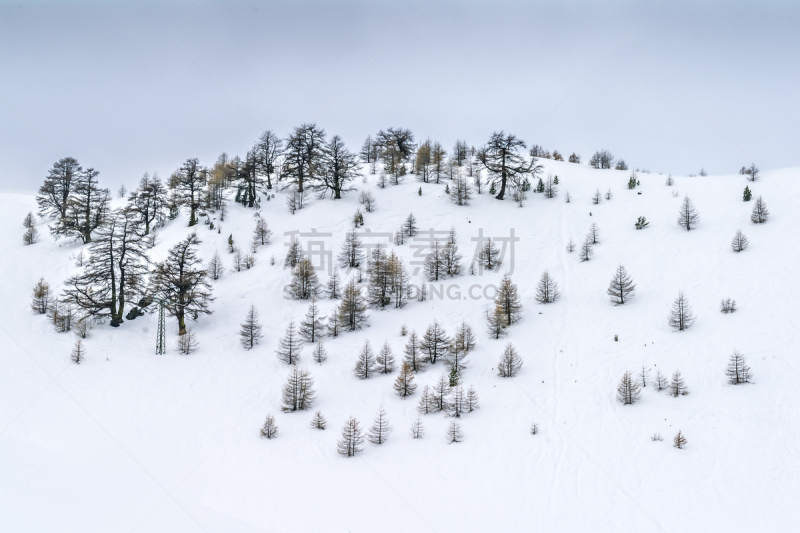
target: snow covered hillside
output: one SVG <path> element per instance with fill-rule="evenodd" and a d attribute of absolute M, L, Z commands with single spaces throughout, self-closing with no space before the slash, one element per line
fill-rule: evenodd
<path fill-rule="evenodd" d="M 80 271 L 74 261 L 84 244 L 53 239 L 40 219 L 40 242 L 23 246 L 21 221 L 37 205 L 32 195 L 13 194 L 0 207 L 0 274 L 4 295 L 0 315 L 0 530 L 11 532 L 191 532 L 622 531 L 792 531 L 800 520 L 800 329 L 799 245 L 800 169 L 768 171 L 754 184 L 741 175 L 677 177 L 669 187 L 664 175 L 639 173 L 640 186 L 628 190 L 629 172 L 544 160 L 545 171 L 560 180 L 555 199 L 530 191 L 524 206 L 475 193 L 467 207 L 453 204 L 442 185 L 420 183 L 410 176 L 398 186 L 377 187 L 375 174 L 356 186 L 373 192 L 377 206 L 359 229 L 365 245 L 383 244 L 403 259 L 415 285 L 422 283 L 420 240 L 394 245 L 391 236 L 413 212 L 421 234 L 433 228 L 441 239 L 454 227 L 465 267 L 461 275 L 430 283 L 426 302 L 412 300 L 403 309 L 369 310 L 367 328 L 323 339 L 329 359 L 315 365 L 311 346 L 304 347 L 300 363 L 315 380 L 316 398 L 310 411 L 281 412 L 281 391 L 290 369 L 274 353 L 290 321 L 301 322 L 310 302 L 287 297 L 292 272 L 283 266 L 291 233 L 331 254 L 318 274 L 324 287 L 359 205 L 359 192 L 348 192 L 340 201 L 311 199 L 305 208 L 290 214 L 282 191 L 259 210 L 273 232 L 271 244 L 258 249 L 253 268 L 232 272 L 228 235 L 247 250 L 256 222 L 253 210 L 231 203 L 224 221 L 209 211 L 219 232 L 202 223 L 190 229 L 186 210 L 160 230 L 150 259 L 163 261 L 170 247 L 196 230 L 204 263 L 218 250 L 227 270 L 213 285 L 212 313 L 188 324 L 200 345 L 190 356 L 177 352 L 177 321 L 167 316 L 167 355 L 155 356 L 157 314 L 147 314 L 113 328 L 98 324 L 85 339 L 86 359 L 78 366 L 69 359 L 76 335 L 56 332 L 47 318 L 30 310 L 31 289 L 42 276 L 58 294 L 66 278 Z M 459 418 L 464 442 L 446 442 L 452 418 L 443 413 L 423 415 L 424 439 L 410 434 L 422 390 L 449 370 L 444 364 L 430 365 L 416 374 L 417 393 L 402 400 L 392 388 L 399 370 L 360 380 L 352 372 L 366 339 L 377 353 L 386 340 L 399 361 L 409 337 L 400 335 L 402 325 L 421 336 L 435 319 L 452 335 L 464 320 L 478 337 L 460 381 L 478 391 L 480 408 Z M 489 338 L 485 314 L 505 273 L 519 286 L 523 316 L 499 339 Z M 383 445 L 367 443 L 355 458 L 336 453 L 342 426 L 351 415 L 367 430 L 382 405 L 394 430 Z M 625 371 L 638 375 L 644 365 L 653 377 L 681 371 L 690 394 L 674 397 L 648 383 L 633 406 L 616 401 L 617 387 Z M 497 271 L 470 274 L 469 267 L 480 234 L 496 241 L 514 236 Z M 624 265 L 636 285 L 636 298 L 615 307 L 606 292 L 617 266 Z M 259 311 L 264 337 L 252 351 L 239 345 L 239 328 L 252 304 Z M 692 328 L 677 332 L 666 320 L 681 290 L 697 316 Z M 729 385 L 724 371 L 735 349 L 746 356 L 753 375 L 751 383 Z M 525 363 L 516 377 L 498 377 L 498 361 L 510 341 Z M 537 285 L 545 269 L 558 284 L 560 299 L 546 306 L 535 301 Z M 687 194 L 700 214 L 695 230 L 678 227 L 679 207 Z M 580 247 L 594 222 L 599 231 L 590 261 L 579 261 Z M 772 213 L 767 223 L 752 224 L 749 214 L 760 195 Z M 276 439 L 261 438 L 260 429 L 271 413 L 279 429 Z M 734 254 L 730 241 L 740 228 L 750 241 L 747 250 Z M 309 426 L 317 409 L 328 419 L 324 432 Z M 736 313 L 720 313 L 720 300 L 736 300 Z M 339 300 L 319 300 L 323 314 L 331 314 Z M 688 441 L 682 450 L 672 446 L 679 429 Z M 642 231 L 633 227 L 640 215 L 650 222 Z M 753 192 L 752 202 L 741 200 L 746 184 Z M 596 206 L 591 199 L 598 189 L 603 197 Z"/>

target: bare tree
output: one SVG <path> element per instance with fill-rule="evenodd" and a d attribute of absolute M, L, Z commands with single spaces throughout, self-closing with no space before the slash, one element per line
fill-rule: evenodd
<path fill-rule="evenodd" d="M 728 379 L 728 383 L 734 385 L 749 382 L 752 376 L 750 368 L 747 364 L 745 356 L 738 351 L 734 351 L 731 355 L 726 370 L 726 375 Z"/>
<path fill-rule="evenodd" d="M 591 240 L 590 241 L 592 245 L 599 243 L 599 229 L 596 223 L 592 223 L 590 227 L 589 233 L 587 235 L 587 240 Z"/>
<path fill-rule="evenodd" d="M 460 425 L 457 421 L 453 420 L 448 427 L 447 433 L 446 440 L 448 444 L 459 443 L 463 441 L 463 432 Z"/>
<path fill-rule="evenodd" d="M 753 209 L 751 213 L 751 221 L 754 223 L 759 224 L 767 222 L 770 213 L 766 206 L 766 205 L 761 196 L 756 199 Z"/>
<path fill-rule="evenodd" d="M 518 355 L 516 350 L 511 343 L 508 343 L 500 360 L 498 363 L 498 376 L 503 377 L 515 377 L 523 364 L 522 358 Z"/>
<path fill-rule="evenodd" d="M 537 288 L 536 301 L 542 304 L 547 304 L 555 302 L 559 298 L 560 294 L 558 290 L 557 284 L 550 276 L 547 270 L 543 273 Z"/>
<path fill-rule="evenodd" d="M 630 371 L 626 371 L 623 376 L 617 388 L 617 400 L 624 404 L 633 404 L 641 398 L 641 393 L 639 385 L 637 381 L 633 379 Z"/>
<path fill-rule="evenodd" d="M 377 370 L 377 363 L 369 340 L 366 340 L 364 345 L 359 353 L 353 372 L 355 376 L 361 379 L 369 379 Z"/>
<path fill-rule="evenodd" d="M 77 339 L 73 347 L 71 354 L 71 361 L 76 364 L 80 364 L 84 360 L 86 355 L 86 351 L 81 339 Z"/>
<path fill-rule="evenodd" d="M 689 392 L 687 387 L 685 383 L 679 370 L 676 370 L 673 374 L 669 384 L 669 391 L 671 396 L 677 397 L 681 395 L 687 395 Z"/>
<path fill-rule="evenodd" d="M 503 200 L 507 189 L 511 187 L 518 190 L 526 178 L 530 176 L 535 177 L 542 171 L 542 166 L 536 164 L 536 158 L 532 157 L 530 161 L 526 161 L 519 152 L 519 148 L 526 148 L 525 142 L 510 134 L 506 135 L 502 132 L 492 134 L 489 143 L 476 152 L 476 157 L 482 167 L 487 170 L 488 180 L 495 189 L 498 183 L 500 188 L 495 197 L 499 200 Z"/>
<path fill-rule="evenodd" d="M 318 409 L 315 413 L 310 424 L 312 428 L 320 430 L 325 430 L 327 425 L 327 421 L 320 411 Z"/>
<path fill-rule="evenodd" d="M 424 358 L 416 332 L 412 331 L 404 349 L 404 364 L 408 364 L 412 371 L 417 372 L 424 368 L 425 364 Z"/>
<path fill-rule="evenodd" d="M 753 182 L 757 181 L 760 177 L 760 169 L 758 169 L 754 163 L 751 163 L 751 166 L 747 168 L 745 173 L 747 177 L 747 180 Z"/>
<path fill-rule="evenodd" d="M 271 439 L 276 437 L 278 432 L 278 428 L 273 415 L 270 414 L 266 417 L 265 422 L 260 431 L 261 438 Z"/>
<path fill-rule="evenodd" d="M 579 251 L 578 257 L 581 262 L 585 262 L 590 260 L 594 253 L 591 240 L 588 236 L 584 242 L 583 242 Z"/>
<path fill-rule="evenodd" d="M 219 253 L 215 250 L 214 254 L 209 262 L 207 270 L 209 277 L 213 280 L 217 280 L 223 275 L 225 268 Z"/>
<path fill-rule="evenodd" d="M 663 373 L 659 370 L 657 370 L 654 378 L 652 384 L 656 389 L 656 390 L 660 392 L 668 387 L 668 382 L 666 378 Z"/>
<path fill-rule="evenodd" d="M 394 383 L 393 387 L 396 392 L 402 399 L 414 394 L 417 387 L 416 383 L 414 381 L 414 374 L 410 365 L 404 362 L 401 367 L 400 373 Z"/>
<path fill-rule="evenodd" d="M 688 231 L 695 228 L 699 220 L 699 216 L 691 200 L 686 196 L 683 201 L 682 205 L 679 212 L 678 225 L 684 228 Z"/>
<path fill-rule="evenodd" d="M 511 280 L 509 275 L 505 274 L 501 280 L 497 295 L 495 299 L 495 307 L 501 309 L 505 327 L 509 326 L 520 320 L 522 313 L 522 306 L 517 287 Z"/>
<path fill-rule="evenodd" d="M 299 361 L 303 346 L 302 342 L 293 321 L 289 321 L 284 337 L 279 341 L 279 345 L 276 353 L 279 359 L 283 362 L 290 365 L 296 365 Z"/>
<path fill-rule="evenodd" d="M 343 328 L 352 331 L 362 328 L 366 322 L 366 311 L 367 305 L 360 288 L 352 278 L 345 288 L 342 296 L 342 300 L 338 309 L 338 322 Z"/>
<path fill-rule="evenodd" d="M 684 448 L 687 443 L 687 439 L 683 436 L 682 431 L 679 430 L 678 434 L 675 437 L 673 443 L 674 441 L 674 447 L 680 449 Z"/>
<path fill-rule="evenodd" d="M 668 320 L 670 326 L 680 331 L 687 329 L 694 323 L 695 319 L 690 306 L 683 292 L 681 291 L 673 304 Z"/>
<path fill-rule="evenodd" d="M 367 438 L 371 443 L 380 445 L 385 443 L 393 429 L 389 422 L 385 409 L 381 406 L 368 432 Z"/>
<path fill-rule="evenodd" d="M 177 347 L 179 352 L 185 355 L 189 355 L 196 350 L 199 344 L 194 333 L 191 330 L 187 329 L 183 333 L 179 335 Z"/>
<path fill-rule="evenodd" d="M 308 410 L 313 403 L 315 398 L 314 383 L 308 371 L 294 364 L 291 368 L 282 392 L 282 410 L 285 412 L 293 412 L 299 410 Z"/>
<path fill-rule="evenodd" d="M 378 373 L 388 374 L 394 371 L 395 367 L 395 359 L 392 350 L 387 341 L 386 340 L 376 358 L 376 369 Z"/>
<path fill-rule="evenodd" d="M 261 334 L 262 327 L 259 322 L 259 315 L 254 305 L 251 305 L 246 317 L 245 322 L 241 325 L 240 334 L 240 342 L 244 348 L 250 350 L 257 344 L 262 335 Z"/>
<path fill-rule="evenodd" d="M 420 439 L 424 437 L 424 425 L 420 417 L 418 415 L 412 424 L 411 429 L 412 438 L 416 439 Z"/>
<path fill-rule="evenodd" d="M 341 436 L 337 444 L 337 449 L 339 454 L 348 457 L 352 457 L 364 450 L 362 447 L 365 437 L 359 423 L 355 418 L 351 417 L 346 421 L 342 431 Z"/>
<path fill-rule="evenodd" d="M 749 246 L 749 241 L 745 235 L 743 234 L 741 230 L 737 230 L 731 244 L 732 250 L 737 253 L 745 250 Z"/>
<path fill-rule="evenodd" d="M 319 280 L 313 264 L 309 258 L 301 258 L 298 262 L 292 274 L 291 291 L 294 298 L 299 299 L 312 299 L 316 297 L 320 290 Z"/>
<path fill-rule="evenodd" d="M 610 297 L 612 302 L 616 305 L 622 305 L 634 297 L 635 293 L 635 285 L 624 267 L 625 266 L 619 265 L 614 274 L 611 280 L 607 293 Z"/>
<path fill-rule="evenodd" d="M 422 353 L 425 357 L 426 363 L 435 364 L 441 358 L 446 357 L 449 349 L 450 340 L 443 327 L 439 323 L 436 319 L 427 329 L 419 346 Z"/>
<path fill-rule="evenodd" d="M 323 319 L 320 315 L 319 307 L 315 298 L 312 299 L 304 319 L 301 323 L 299 329 L 299 335 L 306 343 L 314 343 L 323 335 L 324 329 L 324 324 Z"/>
<path fill-rule="evenodd" d="M 52 297 L 49 284 L 42 277 L 34 287 L 31 307 L 37 314 L 46 314 L 52 302 Z"/>

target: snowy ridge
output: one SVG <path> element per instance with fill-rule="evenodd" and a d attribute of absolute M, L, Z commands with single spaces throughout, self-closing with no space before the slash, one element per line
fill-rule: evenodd
<path fill-rule="evenodd" d="M 544 160 L 545 172 L 559 176 L 559 194 L 551 200 L 530 191 L 525 207 L 476 193 L 468 206 L 455 206 L 445 194 L 445 184 L 421 184 L 409 175 L 401 185 L 378 188 L 374 174 L 355 185 L 372 192 L 378 204 L 361 229 L 394 233 L 411 212 L 422 232 L 456 230 L 465 268 L 461 275 L 441 282 L 452 297 L 412 301 L 404 309 L 369 310 L 369 327 L 324 340 L 329 360 L 314 365 L 307 345 L 301 362 L 314 378 L 317 396 L 311 411 L 282 413 L 281 388 L 289 370 L 274 353 L 289 320 L 301 321 L 310 302 L 283 298 L 292 273 L 282 267 L 289 233 L 318 231 L 335 260 L 359 203 L 356 191 L 337 201 L 311 199 L 307 207 L 290 215 L 281 192 L 260 208 L 273 233 L 271 244 L 259 249 L 253 269 L 231 273 L 228 234 L 246 249 L 255 225 L 253 210 L 231 204 L 219 234 L 202 224 L 188 229 L 186 212 L 160 230 L 150 257 L 161 261 L 170 247 L 195 229 L 201 240 L 198 253 L 206 262 L 217 249 L 229 269 L 214 285 L 213 313 L 189 324 L 201 344 L 191 356 L 177 353 L 175 320 L 167 317 L 167 355 L 155 356 L 156 315 L 145 315 L 114 329 L 102 325 L 90 330 L 86 362 L 74 366 L 68 358 L 75 336 L 57 331 L 28 307 L 32 286 L 43 276 L 59 292 L 65 279 L 78 271 L 73 259 L 82 245 L 53 240 L 40 220 L 41 242 L 23 247 L 21 220 L 36 207 L 33 196 L 12 194 L 0 208 L 4 302 L 0 310 L 0 431 L 0 529 L 7 531 L 295 531 L 620 531 L 790 531 L 800 518 L 800 401 L 795 389 L 800 378 L 798 317 L 800 248 L 794 245 L 800 217 L 800 168 L 769 171 L 753 184 L 740 175 L 675 178 L 670 188 L 662 175 L 639 173 L 639 187 L 627 189 L 629 172 Z M 407 338 L 399 335 L 402 324 L 421 335 L 435 319 L 452 335 L 463 320 L 472 326 L 478 340 L 461 380 L 480 394 L 480 409 L 460 419 L 465 441 L 448 445 L 444 437 L 451 419 L 441 413 L 423 416 L 425 438 L 411 438 L 420 392 L 448 370 L 440 363 L 416 374 L 417 394 L 401 400 L 391 387 L 399 371 L 359 381 L 351 371 L 366 339 L 377 352 L 386 340 L 400 361 Z M 523 299 L 523 318 L 497 341 L 485 332 L 487 298 L 471 298 L 510 271 Z M 626 369 L 636 374 L 643 364 L 668 376 L 679 368 L 691 394 L 674 398 L 647 385 L 634 406 L 616 402 L 616 386 Z M 382 405 L 394 429 L 385 445 L 369 445 L 355 459 L 338 456 L 335 446 L 343 423 L 353 415 L 367 428 Z M 519 239 L 497 272 L 468 273 L 477 235 L 509 237 L 511 228 Z M 622 263 L 637 285 L 635 299 L 615 307 L 605 292 L 613 272 Z M 698 318 L 692 328 L 678 333 L 666 324 L 671 304 L 682 289 Z M 252 303 L 259 310 L 264 337 L 251 352 L 239 346 L 238 329 Z M 732 386 L 724 378 L 728 356 L 736 349 L 747 356 L 754 383 Z M 497 377 L 497 362 L 510 341 L 525 361 L 516 378 Z M 741 201 L 745 184 L 766 201 L 772 215 L 766 224 L 750 223 L 751 202 Z M 546 269 L 558 284 L 561 299 L 545 306 L 535 302 L 536 285 Z M 600 230 L 590 262 L 564 249 L 571 238 L 579 247 L 593 222 Z M 681 230 L 676 221 L 684 195 L 689 195 L 701 217 L 695 231 Z M 381 235 L 362 239 L 388 245 L 413 272 L 418 257 L 412 243 L 396 246 Z M 266 414 L 274 414 L 280 432 L 275 440 L 259 438 Z M 734 254 L 729 243 L 739 228 L 749 239 L 749 249 Z M 328 418 L 325 432 L 309 427 L 317 408 Z M 719 313 L 720 299 L 736 299 L 736 313 Z M 613 199 L 592 204 L 593 193 L 611 188 Z M 680 428 L 689 442 L 681 451 L 671 441 Z M 322 314 L 328 315 L 339 301 L 319 300 Z M 651 224 L 639 232 L 633 225 L 643 215 Z"/>

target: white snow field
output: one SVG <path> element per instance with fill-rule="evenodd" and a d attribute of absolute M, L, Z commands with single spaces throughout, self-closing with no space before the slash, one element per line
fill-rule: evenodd
<path fill-rule="evenodd" d="M 559 194 L 552 199 L 530 192 L 525 207 L 477 193 L 467 207 L 455 206 L 444 193 L 445 185 L 421 184 L 410 175 L 402 185 L 378 188 L 373 174 L 365 185 L 377 198 L 377 211 L 365 214 L 365 231 L 394 232 L 412 211 L 421 229 L 456 230 L 465 265 L 471 260 L 479 230 L 487 237 L 519 237 L 498 271 L 443 280 L 460 291 L 461 298 L 436 297 L 398 309 L 369 310 L 369 327 L 325 340 L 329 360 L 317 366 L 306 346 L 302 362 L 316 382 L 317 398 L 310 412 L 282 413 L 280 391 L 289 369 L 274 353 L 289 319 L 302 320 L 309 302 L 283 298 L 291 272 L 282 267 L 290 231 L 330 233 L 330 237 L 299 237 L 302 244 L 322 240 L 335 257 L 359 205 L 356 191 L 339 201 L 311 199 L 307 207 L 291 216 L 280 192 L 260 210 L 274 233 L 271 245 L 259 249 L 254 269 L 224 275 L 214 286 L 213 313 L 189 324 L 201 344 L 195 354 L 179 355 L 175 319 L 167 316 L 167 355 L 154 356 L 157 315 L 146 315 L 115 328 L 100 324 L 89 332 L 86 362 L 75 366 L 69 356 L 76 335 L 56 332 L 46 318 L 30 310 L 30 293 L 41 276 L 60 292 L 82 245 L 53 239 L 39 220 L 40 242 L 24 247 L 22 218 L 36 207 L 33 195 L 12 194 L 0 205 L 2 302 L 0 314 L 0 531 L 11 532 L 515 532 L 796 531 L 800 520 L 800 282 L 800 169 L 768 171 L 754 184 L 741 175 L 676 177 L 674 187 L 665 186 L 665 175 L 639 173 L 640 187 L 627 190 L 629 171 L 593 170 L 585 165 L 544 161 L 545 171 L 559 176 Z M 377 350 L 387 339 L 399 360 L 406 340 L 399 332 L 402 324 L 421 335 L 435 318 L 451 333 L 463 319 L 474 327 L 478 340 L 462 379 L 480 394 L 480 409 L 461 418 L 465 441 L 448 445 L 445 434 L 450 420 L 444 413 L 424 415 L 425 438 L 412 439 L 410 430 L 422 386 L 434 383 L 447 368 L 439 363 L 417 374 L 417 394 L 401 400 L 391 388 L 397 373 L 359 381 L 352 373 L 356 355 L 367 338 Z M 231 204 L 220 234 L 203 225 L 188 229 L 186 212 L 161 230 L 151 258 L 163 259 L 169 247 L 193 230 L 201 237 L 200 255 L 207 261 L 216 248 L 230 267 L 226 244 L 229 233 L 246 249 L 255 224 L 253 211 Z M 489 299 L 467 297 L 469 286 L 492 286 L 511 269 L 524 303 L 523 317 L 500 341 L 487 338 L 484 315 Z M 636 373 L 643 364 L 668 376 L 680 369 L 691 394 L 674 398 L 647 385 L 638 404 L 624 405 L 615 400 L 617 384 L 626 369 Z M 336 443 L 345 419 L 354 415 L 366 430 L 382 404 L 395 430 L 384 445 L 369 444 L 354 459 L 338 456 Z M 622 263 L 637 283 L 636 298 L 614 307 L 605 293 L 614 269 Z M 251 303 L 259 310 L 265 334 L 258 348 L 248 352 L 239 345 L 238 330 Z M 666 322 L 673 301 L 683 289 L 698 319 L 691 329 L 676 333 Z M 733 350 L 744 352 L 754 376 L 751 384 L 728 385 L 724 371 Z M 525 362 L 515 378 L 498 378 L 496 364 L 507 342 L 514 343 Z M 546 268 L 558 283 L 562 299 L 547 306 L 534 301 L 536 284 Z M 564 249 L 569 238 L 580 244 L 594 221 L 601 237 L 588 263 Z M 772 215 L 766 225 L 750 223 L 751 203 L 741 201 L 745 184 L 765 200 Z M 684 194 L 693 200 L 701 219 L 690 233 L 676 224 Z M 413 271 L 414 243 L 397 246 L 377 235 L 363 241 L 390 245 Z M 258 432 L 269 413 L 277 417 L 278 438 L 262 439 Z M 751 240 L 748 250 L 734 254 L 729 244 L 738 228 Z M 316 408 L 329 420 L 325 432 L 308 426 Z M 718 310 L 721 298 L 735 298 L 739 311 L 725 315 Z M 614 196 L 594 206 L 590 199 L 597 188 Z M 672 447 L 678 429 L 689 439 L 684 450 Z M 641 214 L 651 222 L 645 230 L 633 229 Z M 327 314 L 338 302 L 323 299 L 320 305 Z"/>

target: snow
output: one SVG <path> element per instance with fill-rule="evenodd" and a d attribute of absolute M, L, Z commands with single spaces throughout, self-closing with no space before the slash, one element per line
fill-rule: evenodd
<path fill-rule="evenodd" d="M 369 311 L 369 328 L 325 340 L 329 360 L 316 366 L 306 346 L 303 362 L 316 381 L 317 399 L 311 412 L 281 413 L 279 392 L 289 369 L 273 353 L 290 319 L 302 320 L 309 302 L 283 298 L 291 272 L 282 268 L 289 231 L 331 233 L 322 239 L 335 258 L 358 204 L 356 192 L 339 201 L 312 199 L 307 208 L 290 215 L 280 192 L 260 209 L 273 232 L 273 243 L 259 250 L 253 270 L 226 273 L 214 286 L 213 314 L 189 324 L 201 343 L 198 351 L 186 357 L 176 351 L 177 327 L 168 316 L 168 354 L 154 356 L 156 315 L 143 316 L 116 328 L 96 326 L 86 341 L 87 360 L 78 366 L 68 360 L 75 335 L 60 333 L 28 307 L 30 291 L 41 275 L 58 291 L 66 277 L 78 271 L 73 259 L 82 245 L 53 240 L 40 220 L 41 241 L 23 247 L 21 220 L 36 205 L 33 195 L 11 194 L 0 207 L 2 261 L 0 271 L 5 296 L 0 319 L 0 531 L 118 532 L 401 531 L 788 531 L 800 520 L 800 426 L 798 301 L 796 228 L 800 225 L 800 169 L 769 170 L 754 184 L 737 175 L 676 178 L 671 188 L 660 174 L 639 174 L 641 187 L 626 189 L 629 173 L 545 160 L 546 171 L 559 177 L 559 195 L 552 200 L 531 192 L 525 207 L 476 194 L 468 207 L 457 207 L 444 195 L 444 185 L 420 184 L 410 176 L 403 184 L 380 189 L 371 175 L 366 185 L 377 198 L 377 211 L 365 214 L 366 229 L 393 233 L 412 211 L 421 230 L 455 228 L 465 263 L 471 259 L 479 229 L 492 238 L 516 234 L 512 278 L 519 286 L 525 314 L 502 340 L 487 339 L 483 316 L 488 299 L 467 297 L 470 286 L 494 286 L 512 265 L 508 252 L 499 271 L 444 280 L 463 297 L 410 302 L 403 310 Z M 387 339 L 400 360 L 405 339 L 398 334 L 403 323 L 420 335 L 435 318 L 451 333 L 463 319 L 473 326 L 479 341 L 462 379 L 480 394 L 481 408 L 461 419 L 465 442 L 446 444 L 447 416 L 425 415 L 425 439 L 411 439 L 410 430 L 421 388 L 436 381 L 446 367 L 435 365 L 416 375 L 417 394 L 403 401 L 391 389 L 396 373 L 359 381 L 352 373 L 357 352 L 368 338 L 376 351 Z M 646 386 L 640 402 L 626 406 L 615 401 L 615 388 L 625 369 L 637 373 L 643 363 L 668 375 L 680 368 L 691 393 L 676 399 Z M 348 459 L 335 453 L 340 428 L 350 415 L 367 428 L 382 404 L 395 430 L 387 443 Z M 229 234 L 246 250 L 255 224 L 252 211 L 232 205 L 219 233 L 198 225 L 204 261 L 217 249 L 229 267 L 226 241 Z M 622 306 L 611 305 L 605 291 L 616 266 L 623 263 L 637 285 L 636 298 Z M 237 333 L 251 303 L 258 307 L 265 336 L 255 351 L 241 349 Z M 683 289 L 698 319 L 691 329 L 677 333 L 666 325 L 669 308 Z M 752 384 L 728 386 L 723 371 L 734 348 L 745 354 L 755 376 Z M 185 213 L 161 230 L 151 258 L 163 259 L 168 248 L 190 232 Z M 525 364 L 514 379 L 497 378 L 495 365 L 508 341 L 515 344 Z M 593 222 L 598 224 L 601 239 L 589 263 L 564 250 L 569 238 L 579 244 Z M 542 306 L 534 300 L 536 283 L 546 268 L 559 284 L 561 300 Z M 741 201 L 745 184 L 766 201 L 772 218 L 761 226 L 748 221 L 752 204 Z M 677 226 L 678 207 L 687 193 L 701 215 L 698 229 L 688 232 Z M 277 418 L 278 439 L 260 439 L 259 429 L 270 412 Z M 750 248 L 737 255 L 729 243 L 738 228 L 750 239 Z M 326 432 L 308 426 L 316 408 L 329 420 Z M 739 311 L 727 315 L 718 311 L 721 298 L 735 298 Z M 613 190 L 613 199 L 592 206 L 594 189 Z M 684 450 L 673 449 L 672 439 L 680 428 L 689 442 Z M 391 245 L 411 268 L 414 248 Z M 633 223 L 644 214 L 651 226 L 638 232 Z M 322 311 L 327 314 L 337 302 L 321 300 Z M 665 440 L 650 441 L 657 431 Z"/>

